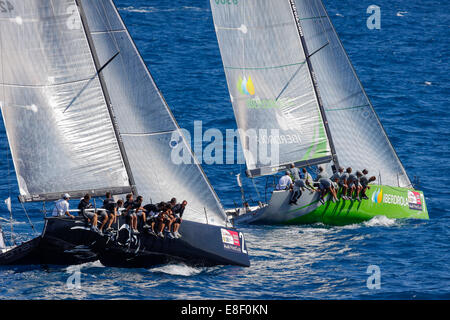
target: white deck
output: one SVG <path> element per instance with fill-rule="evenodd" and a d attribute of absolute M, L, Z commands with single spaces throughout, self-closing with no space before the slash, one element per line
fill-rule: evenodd
<path fill-rule="evenodd" d="M 307 190 L 302 193 L 297 205 L 293 205 L 289 204 L 292 193 L 291 191 L 274 191 L 269 203 L 261 208 L 257 206 L 255 207 L 251 207 L 249 212 L 240 214 L 237 216 L 233 216 L 235 209 L 226 210 L 227 214 L 237 222 L 240 223 L 261 223 L 276 224 L 283 223 L 309 213 L 316 209 L 320 205 L 319 198 L 319 193 Z M 244 212 L 244 208 L 239 212 Z"/>

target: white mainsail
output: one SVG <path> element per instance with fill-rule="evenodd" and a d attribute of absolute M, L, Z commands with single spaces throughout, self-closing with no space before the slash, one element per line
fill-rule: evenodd
<path fill-rule="evenodd" d="M 241 134 L 241 139 L 249 175 L 254 176 L 272 174 L 284 169 L 286 165 L 294 162 L 297 166 L 328 162 L 331 161 L 331 148 L 327 137 L 319 104 L 314 88 L 313 81 L 306 59 L 305 51 L 298 33 L 298 28 L 289 1 L 259 0 L 231 1 L 226 2 L 210 0 L 215 27 L 237 124 L 245 132 L 252 129 L 257 131 L 277 129 L 280 137 L 273 139 L 259 136 L 257 140 L 258 150 L 272 150 L 267 145 L 276 144 L 279 149 L 279 160 L 277 165 L 263 163 L 252 149 L 251 141 Z"/>
<path fill-rule="evenodd" d="M 58 199 L 63 192 L 69 192 L 74 196 L 80 196 L 87 191 L 97 194 L 104 194 L 106 189 L 118 193 L 123 193 L 131 190 L 124 164 L 89 48 L 83 30 L 80 26 L 75 4 L 73 0 L 50 1 L 22 0 L 24 1 L 9 1 L 6 9 L 0 12 L 0 104 L 13 159 L 21 196 L 24 201 Z"/>
<path fill-rule="evenodd" d="M 329 162 L 330 146 L 341 166 L 350 166 L 357 170 L 368 169 L 370 174 L 381 176 L 383 184 L 395 186 L 410 186 L 410 181 L 362 87 L 328 16 L 321 0 L 262 0 L 222 1 L 210 0 L 217 36 L 236 118 L 239 128 L 260 127 L 270 128 L 277 125 L 283 128 L 298 128 L 303 138 L 312 148 L 314 142 L 322 146 L 324 158 L 318 158 L 324 163 Z M 281 115 L 272 110 L 256 110 L 249 108 L 249 101 L 253 98 L 244 91 L 245 95 L 240 94 L 236 84 L 236 79 L 243 75 L 249 79 L 251 73 L 255 96 L 258 88 L 266 98 L 278 97 L 278 93 L 293 100 L 298 113 Z M 280 153 L 285 155 L 280 163 L 297 162 L 299 154 L 307 150 L 308 144 L 297 143 L 281 146 Z M 315 152 L 305 153 L 302 159 L 309 160 Z M 247 162 L 247 166 L 251 172 L 254 167 Z M 320 139 L 314 141 L 318 129 Z M 277 110 L 289 110 L 285 108 L 277 106 Z M 249 147 L 243 142 L 244 150 Z M 281 117 L 284 121 L 276 121 Z M 305 161 L 304 165 L 312 164 Z M 308 61 L 308 67 L 303 66 Z M 320 110 L 324 112 L 321 117 Z"/>
<path fill-rule="evenodd" d="M 340 164 L 358 169 L 367 168 L 375 177 L 381 176 L 381 182 L 386 185 L 408 187 L 411 183 L 372 106 L 357 76 L 325 9 L 321 0 L 295 0 L 299 15 L 301 25 L 309 51 L 316 53 L 311 56 L 310 60 L 314 70 L 320 93 Z"/>
<path fill-rule="evenodd" d="M 88 192 L 99 197 L 107 191 L 120 194 L 136 191 L 148 201 L 167 201 L 174 197 L 189 201 L 183 219 L 219 225 L 227 225 L 227 217 L 217 196 L 183 137 L 177 124 L 135 46 L 112 1 L 108 0 L 26 0 L 12 2 L 8 12 L 0 12 L 0 102 L 23 201 L 34 201 L 56 199 L 65 191 L 76 197 Z M 171 158 L 174 136 L 189 154 L 191 163 L 175 164 Z"/>

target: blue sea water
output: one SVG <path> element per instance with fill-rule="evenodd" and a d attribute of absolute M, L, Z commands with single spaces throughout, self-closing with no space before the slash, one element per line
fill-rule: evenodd
<path fill-rule="evenodd" d="M 222 266 L 211 268 L 196 268 L 180 264 L 166 265 L 150 269 L 125 269 L 104 267 L 98 262 L 81 265 L 81 289 L 68 289 L 66 282 L 74 267 L 0 267 L 0 299 L 393 299 L 450 299 L 449 164 L 450 119 L 448 115 L 449 79 L 449 48 L 450 6 L 447 1 L 400 0 L 396 1 L 326 0 L 325 4 L 345 47 L 378 114 L 410 177 L 419 176 L 430 214 L 430 221 L 396 220 L 378 217 L 368 222 L 342 227 L 331 227 L 319 224 L 310 226 L 240 226 L 246 237 L 252 266 L 248 268 Z M 236 128 L 214 29 L 208 0 L 146 0 L 115 0 L 121 14 L 152 73 L 181 127 L 192 131 L 194 120 L 202 120 L 204 129 L 217 128 L 223 131 Z M 241 198 L 233 175 L 245 171 L 242 165 L 204 165 L 204 169 L 224 205 L 230 207 Z M 1 127 L 0 199 L 8 198 L 8 180 L 13 186 L 12 194 L 17 194 L 15 177 L 5 158 L 7 144 L 3 127 Z M 33 236 L 19 205 L 15 202 L 14 228 L 22 241 Z M 373 4 L 381 7 L 381 30 L 369 30 L 366 25 L 367 7 Z M 378 265 L 381 273 L 381 289 L 368 289 L 366 284 L 369 265 Z M 26 207 L 37 229 L 42 229 L 43 224 L 38 205 L 31 204 Z M 1 205 L 0 217 L 8 218 L 6 207 Z M 9 224 L 1 221 L 8 238 Z M 250 194 L 253 186 L 245 180 L 246 188 Z M 262 179 L 257 187 L 264 188 Z"/>

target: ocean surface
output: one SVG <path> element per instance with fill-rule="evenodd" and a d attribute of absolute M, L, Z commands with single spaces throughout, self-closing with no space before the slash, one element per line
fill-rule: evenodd
<path fill-rule="evenodd" d="M 375 108 L 410 177 L 418 176 L 425 194 L 430 216 L 430 221 L 399 220 L 377 217 L 368 222 L 342 227 L 331 227 L 319 224 L 308 226 L 239 226 L 245 234 L 252 265 L 248 268 L 224 266 L 209 268 L 196 268 L 180 264 L 171 264 L 149 269 L 125 269 L 104 267 L 98 262 L 81 265 L 81 289 L 71 289 L 65 284 L 75 267 L 0 267 L 0 299 L 446 299 L 450 298 L 450 168 L 449 67 L 450 3 L 446 1 L 399 0 L 395 1 L 325 0 L 325 6 Z M 236 128 L 212 20 L 209 0 L 151 0 L 115 0 L 116 4 L 136 43 L 181 127 L 192 131 L 194 120 L 202 120 L 204 129 L 217 128 L 223 131 Z M 15 196 L 18 192 L 12 165 L 6 159 L 7 143 L 2 123 L 0 129 L 0 199 L 6 199 L 12 187 L 15 232 L 20 241 L 34 236 Z M 225 207 L 232 207 L 240 198 L 234 175 L 245 170 L 241 165 L 216 165 L 204 165 L 204 169 Z M 368 30 L 366 9 L 373 3 L 381 7 L 381 30 Z M 368 289 L 368 268 L 371 264 L 380 267 L 380 289 Z M 39 232 L 43 225 L 39 204 L 27 204 L 26 209 Z M 0 205 L 0 218 L 10 219 L 3 201 Z M 244 181 L 248 194 L 257 199 L 250 182 Z M 10 225 L 1 220 L 6 237 L 10 237 Z M 263 191 L 264 179 L 256 184 Z"/>

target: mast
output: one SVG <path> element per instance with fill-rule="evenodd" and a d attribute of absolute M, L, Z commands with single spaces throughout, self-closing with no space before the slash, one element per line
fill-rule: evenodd
<path fill-rule="evenodd" d="M 332 155 L 332 160 L 337 168 L 339 168 L 339 164 L 337 155 L 334 143 L 332 137 L 323 105 L 323 103 L 319 93 L 317 82 L 313 68 L 310 60 L 310 56 L 303 33 L 300 23 L 299 17 L 296 6 L 294 0 L 289 0 L 292 11 L 297 28 L 299 36 L 305 56 L 306 61 L 309 72 L 311 76 L 312 81 L 314 90 L 325 129 L 326 134 L 328 139 Z M 313 54 L 324 48 L 327 45 L 324 45 L 316 51 Z"/>
<path fill-rule="evenodd" d="M 99 59 L 95 47 L 94 42 L 91 35 L 88 24 L 86 20 L 86 16 L 82 5 L 81 0 L 74 0 L 78 8 L 84 32 L 88 41 L 89 48 L 92 56 L 102 90 L 115 134 L 128 176 L 129 181 L 131 188 L 133 194 L 137 195 L 137 190 L 135 182 L 128 159 L 118 126 L 111 103 L 111 99 L 103 76 L 102 71 L 106 65 L 110 63 L 120 52 L 116 53 L 104 66 L 100 65 Z"/>

